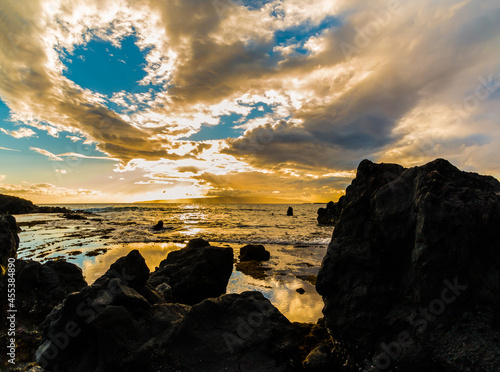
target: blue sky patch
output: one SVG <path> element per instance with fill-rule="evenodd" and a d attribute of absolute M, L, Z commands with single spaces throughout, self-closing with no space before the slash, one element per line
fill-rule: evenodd
<path fill-rule="evenodd" d="M 63 60 L 67 69 L 63 74 L 69 79 L 84 88 L 110 96 L 115 92 L 124 90 L 128 92 L 135 91 L 144 91 L 148 89 L 140 86 L 136 83 L 146 76 L 144 69 L 147 63 L 145 58 L 149 50 L 140 50 L 135 43 L 137 38 L 132 35 L 126 37 L 122 40 L 120 48 L 113 46 L 110 42 L 99 40 L 91 40 L 88 44 L 76 48 L 72 54 L 67 54 Z"/>

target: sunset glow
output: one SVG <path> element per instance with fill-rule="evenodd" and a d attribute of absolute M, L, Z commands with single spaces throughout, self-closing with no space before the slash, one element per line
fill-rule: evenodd
<path fill-rule="evenodd" d="M 3 0 L 0 5 L 0 157 L 0 193 L 15 195 L 40 203 L 123 202 L 221 197 L 230 200 L 321 202 L 338 199 L 353 177 L 357 164 L 364 158 L 413 166 L 442 156 L 462 169 L 500 177 L 500 6 L 498 1 L 406 0 L 347 1 L 309 0 L 236 1 L 228 0 L 147 0 L 141 1 Z"/>

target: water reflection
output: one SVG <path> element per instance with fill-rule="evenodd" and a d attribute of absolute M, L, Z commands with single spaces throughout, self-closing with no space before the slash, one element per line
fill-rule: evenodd
<path fill-rule="evenodd" d="M 88 284 L 92 284 L 95 280 L 105 273 L 114 262 L 119 258 L 125 256 L 132 250 L 137 249 L 145 259 L 147 265 L 151 271 L 154 271 L 161 261 L 166 258 L 169 252 L 178 250 L 186 245 L 182 243 L 129 243 L 110 247 L 111 249 L 105 254 L 93 258 L 84 257 L 81 264 L 82 269 Z"/>
<path fill-rule="evenodd" d="M 321 312 L 323 305 L 322 298 L 317 293 L 313 285 L 296 277 L 297 273 L 287 272 L 277 276 L 271 271 L 267 271 L 270 275 L 264 279 L 244 274 L 235 267 L 228 283 L 227 293 L 240 293 L 246 291 L 260 291 L 267 298 L 291 321 L 306 322 L 315 322 L 322 316 Z M 147 265 L 152 272 L 166 256 L 172 251 L 178 250 L 184 247 L 185 243 L 130 243 L 111 246 L 105 254 L 95 257 L 84 257 L 76 262 L 82 267 L 87 282 L 91 284 L 109 269 L 110 265 L 119 258 L 125 256 L 133 249 L 137 249 L 145 259 Z M 299 294 L 295 289 L 304 288 L 305 294 Z M 239 247 L 235 252 L 236 257 L 239 252 Z"/>

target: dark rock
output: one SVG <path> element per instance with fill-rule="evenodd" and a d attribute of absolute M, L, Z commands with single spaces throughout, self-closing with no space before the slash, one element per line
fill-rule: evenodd
<path fill-rule="evenodd" d="M 305 292 L 306 291 L 302 288 L 297 288 L 296 291 L 297 292 L 300 294 L 304 294 Z"/>
<path fill-rule="evenodd" d="M 296 333 L 299 340 L 300 355 L 300 359 L 304 360 L 311 351 L 317 347 L 324 344 L 329 345 L 332 349 L 333 344 L 329 334 L 325 326 L 323 317 L 316 323 L 304 323 L 294 322 L 293 324 Z M 339 364 L 343 365 L 343 362 Z"/>
<path fill-rule="evenodd" d="M 0 194 L 0 213 L 4 213 L 18 215 L 18 214 L 41 213 L 67 213 L 72 211 L 66 208 L 57 207 L 41 206 L 34 205 L 31 201 L 17 197 L 9 195 Z"/>
<path fill-rule="evenodd" d="M 86 220 L 87 218 L 87 217 L 80 214 L 74 213 L 65 213 L 61 216 L 64 218 L 72 220 Z"/>
<path fill-rule="evenodd" d="M 19 246 L 19 238 L 17 232 L 17 226 L 15 217 L 10 215 L 0 215 L 0 279 L 6 273 L 8 265 L 9 258 L 16 258 L 17 254 L 17 250 Z"/>
<path fill-rule="evenodd" d="M 325 304 L 324 312 L 329 331 L 363 367 L 369 368 L 368 358 L 377 367 L 385 365 L 407 371 L 436 370 L 456 371 L 461 370 L 493 371 L 500 370 L 500 276 L 498 272 L 500 261 L 499 241 L 500 237 L 500 183 L 494 178 L 460 171 L 446 160 L 438 159 L 423 166 L 407 169 L 395 164 L 375 164 L 367 160 L 360 162 L 356 177 L 346 191 L 340 216 L 317 279 L 317 290 L 323 296 Z"/>
<path fill-rule="evenodd" d="M 15 265 L 16 267 L 16 306 L 18 310 L 18 318 L 21 319 L 23 324 L 28 324 L 35 326 L 42 322 L 47 315 L 51 312 L 53 308 L 65 299 L 70 293 L 79 291 L 87 285 L 81 269 L 75 265 L 62 260 L 56 261 L 48 261 L 42 265 L 40 262 L 29 260 L 17 260 Z"/>
<path fill-rule="evenodd" d="M 322 372 L 326 371 L 330 372 L 341 371 L 342 367 L 332 355 L 332 348 L 330 345 L 324 344 L 317 347 L 309 353 L 303 363 L 304 371 L 309 372 Z"/>
<path fill-rule="evenodd" d="M 70 371 L 75 372 L 98 371 L 183 371 L 188 372 L 209 371 L 289 371 L 300 364 L 297 358 L 297 344 L 293 326 L 273 305 L 258 292 L 226 295 L 204 301 L 192 307 L 186 305 L 161 303 L 151 304 L 137 291 L 125 284 L 120 277 L 106 275 L 79 292 L 71 294 L 46 317 L 42 344 L 36 352 L 36 361 L 49 371 Z"/>
<path fill-rule="evenodd" d="M 153 226 L 153 230 L 155 231 L 159 231 L 162 230 L 163 226 L 163 221 L 160 220 L 157 224 Z"/>
<path fill-rule="evenodd" d="M 196 239 L 189 242 L 186 247 L 178 251 L 170 252 L 167 257 L 151 275 L 148 282 L 152 287 L 156 287 L 162 283 L 166 283 L 171 287 L 174 301 L 185 304 L 192 305 L 211 297 L 217 297 L 225 293 L 228 281 L 231 275 L 233 266 L 233 252 L 232 248 L 213 247 L 207 242 L 201 239 Z"/>
<path fill-rule="evenodd" d="M 292 324 L 259 292 L 245 292 L 241 294 L 229 294 L 212 299 L 208 299 L 192 307 L 191 311 L 187 314 L 179 330 L 172 339 L 172 347 L 169 352 L 170 367 L 168 371 L 204 371 L 208 372 L 229 371 L 290 371 L 301 364 L 297 359 L 298 353 L 298 345 Z"/>
<path fill-rule="evenodd" d="M 289 205 L 287 212 L 287 216 L 293 216 L 293 208 L 290 206 Z"/>
<path fill-rule="evenodd" d="M 343 197 L 342 196 L 336 204 L 332 200 L 327 204 L 326 208 L 319 208 L 317 212 L 318 216 L 317 218 L 318 224 L 327 225 L 334 225 L 338 219 L 342 208 Z"/>
<path fill-rule="evenodd" d="M 136 250 L 117 260 L 103 276 L 98 279 L 90 286 L 83 288 L 80 292 L 72 293 L 48 315 L 44 322 L 43 341 L 36 353 L 36 361 L 42 366 L 50 371 L 82 371 L 113 370 L 132 371 L 140 369 L 146 371 L 151 371 L 149 359 L 154 356 L 155 337 L 159 336 L 158 342 L 169 338 L 179 322 L 188 311 L 189 307 L 177 304 L 165 304 L 160 294 L 150 288 L 146 282 L 149 271 L 141 255 Z M 148 296 L 154 300 L 149 301 Z"/>
<path fill-rule="evenodd" d="M 240 261 L 249 261 L 253 260 L 260 261 L 268 261 L 270 258 L 270 252 L 266 250 L 263 245 L 246 245 L 240 249 L 240 253 L 239 257 Z"/>

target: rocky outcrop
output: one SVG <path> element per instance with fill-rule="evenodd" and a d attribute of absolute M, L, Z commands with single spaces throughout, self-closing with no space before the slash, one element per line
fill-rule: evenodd
<path fill-rule="evenodd" d="M 319 208 L 317 212 L 318 216 L 317 217 L 318 224 L 325 225 L 333 225 L 337 222 L 342 206 L 343 197 L 341 197 L 339 201 L 335 203 L 331 200 L 326 206 L 326 208 Z"/>
<path fill-rule="evenodd" d="M 38 213 L 66 213 L 71 212 L 69 209 L 61 207 L 37 206 L 28 200 L 13 196 L 9 195 L 0 194 L 0 213 L 5 213 L 17 215 L 19 214 Z"/>
<path fill-rule="evenodd" d="M 239 257 L 240 261 L 268 261 L 270 258 L 270 252 L 266 250 L 263 245 L 246 245 L 240 249 Z"/>
<path fill-rule="evenodd" d="M 58 370 L 79 372 L 94 371 L 199 371 L 289 371 L 298 365 L 297 356 L 298 345 L 292 324 L 266 299 L 258 292 L 248 292 L 207 299 L 193 306 L 151 301 L 141 294 L 148 285 L 144 260 L 136 250 L 113 264 L 107 272 L 93 284 L 77 293 L 70 294 L 45 320 L 42 344 L 36 352 L 36 361 L 50 372 Z M 208 246 L 199 246 L 199 241 L 193 243 L 189 249 L 203 249 Z"/>
<path fill-rule="evenodd" d="M 5 274 L 8 266 L 8 262 L 9 258 L 15 258 L 17 254 L 17 250 L 19 246 L 19 238 L 17 232 L 17 226 L 15 217 L 8 215 L 0 215 L 0 279 Z"/>
<path fill-rule="evenodd" d="M 193 239 L 183 249 L 169 253 L 166 259 L 162 261 L 157 269 L 152 274 L 148 282 L 153 288 L 163 283 L 167 284 L 172 288 L 173 301 L 181 303 L 191 305 L 195 304 L 207 298 L 213 297 L 217 297 L 226 292 L 226 288 L 233 269 L 233 252 L 232 248 L 214 247 L 202 239 Z"/>
<path fill-rule="evenodd" d="M 42 322 L 47 315 L 51 312 L 53 308 L 65 299 L 70 293 L 79 291 L 88 285 L 83 276 L 82 270 L 77 266 L 62 260 L 54 261 L 48 261 L 42 265 L 40 262 L 34 261 L 17 260 L 15 265 L 16 267 L 16 305 L 18 312 L 18 317 L 21 318 L 24 324 L 37 325 Z"/>
<path fill-rule="evenodd" d="M 191 311 L 186 315 L 178 331 L 172 338 L 172 347 L 168 352 L 169 358 L 173 363 L 168 371 L 205 371 L 209 372 L 228 371 L 290 371 L 299 366 L 297 338 L 292 324 L 259 292 L 244 292 L 240 294 L 230 294 L 206 300 L 192 307 Z"/>
<path fill-rule="evenodd" d="M 287 210 L 287 216 L 293 216 L 293 209 L 290 205 Z"/>
<path fill-rule="evenodd" d="M 153 230 L 156 231 L 161 231 L 163 229 L 163 225 L 164 225 L 163 221 L 159 220 L 157 224 L 153 226 Z"/>
<path fill-rule="evenodd" d="M 500 274 L 500 252 L 498 243 L 500 239 L 500 183 L 495 178 L 462 172 L 445 160 L 438 159 L 423 166 L 407 169 L 395 164 L 375 164 L 367 160 L 360 163 L 356 177 L 347 189 L 341 212 L 317 280 L 317 290 L 323 296 L 325 304 L 324 312 L 329 331 L 348 351 L 361 368 L 374 371 L 398 367 L 405 371 L 439 370 L 444 371 L 472 370 L 477 371 L 500 371 Z"/>

